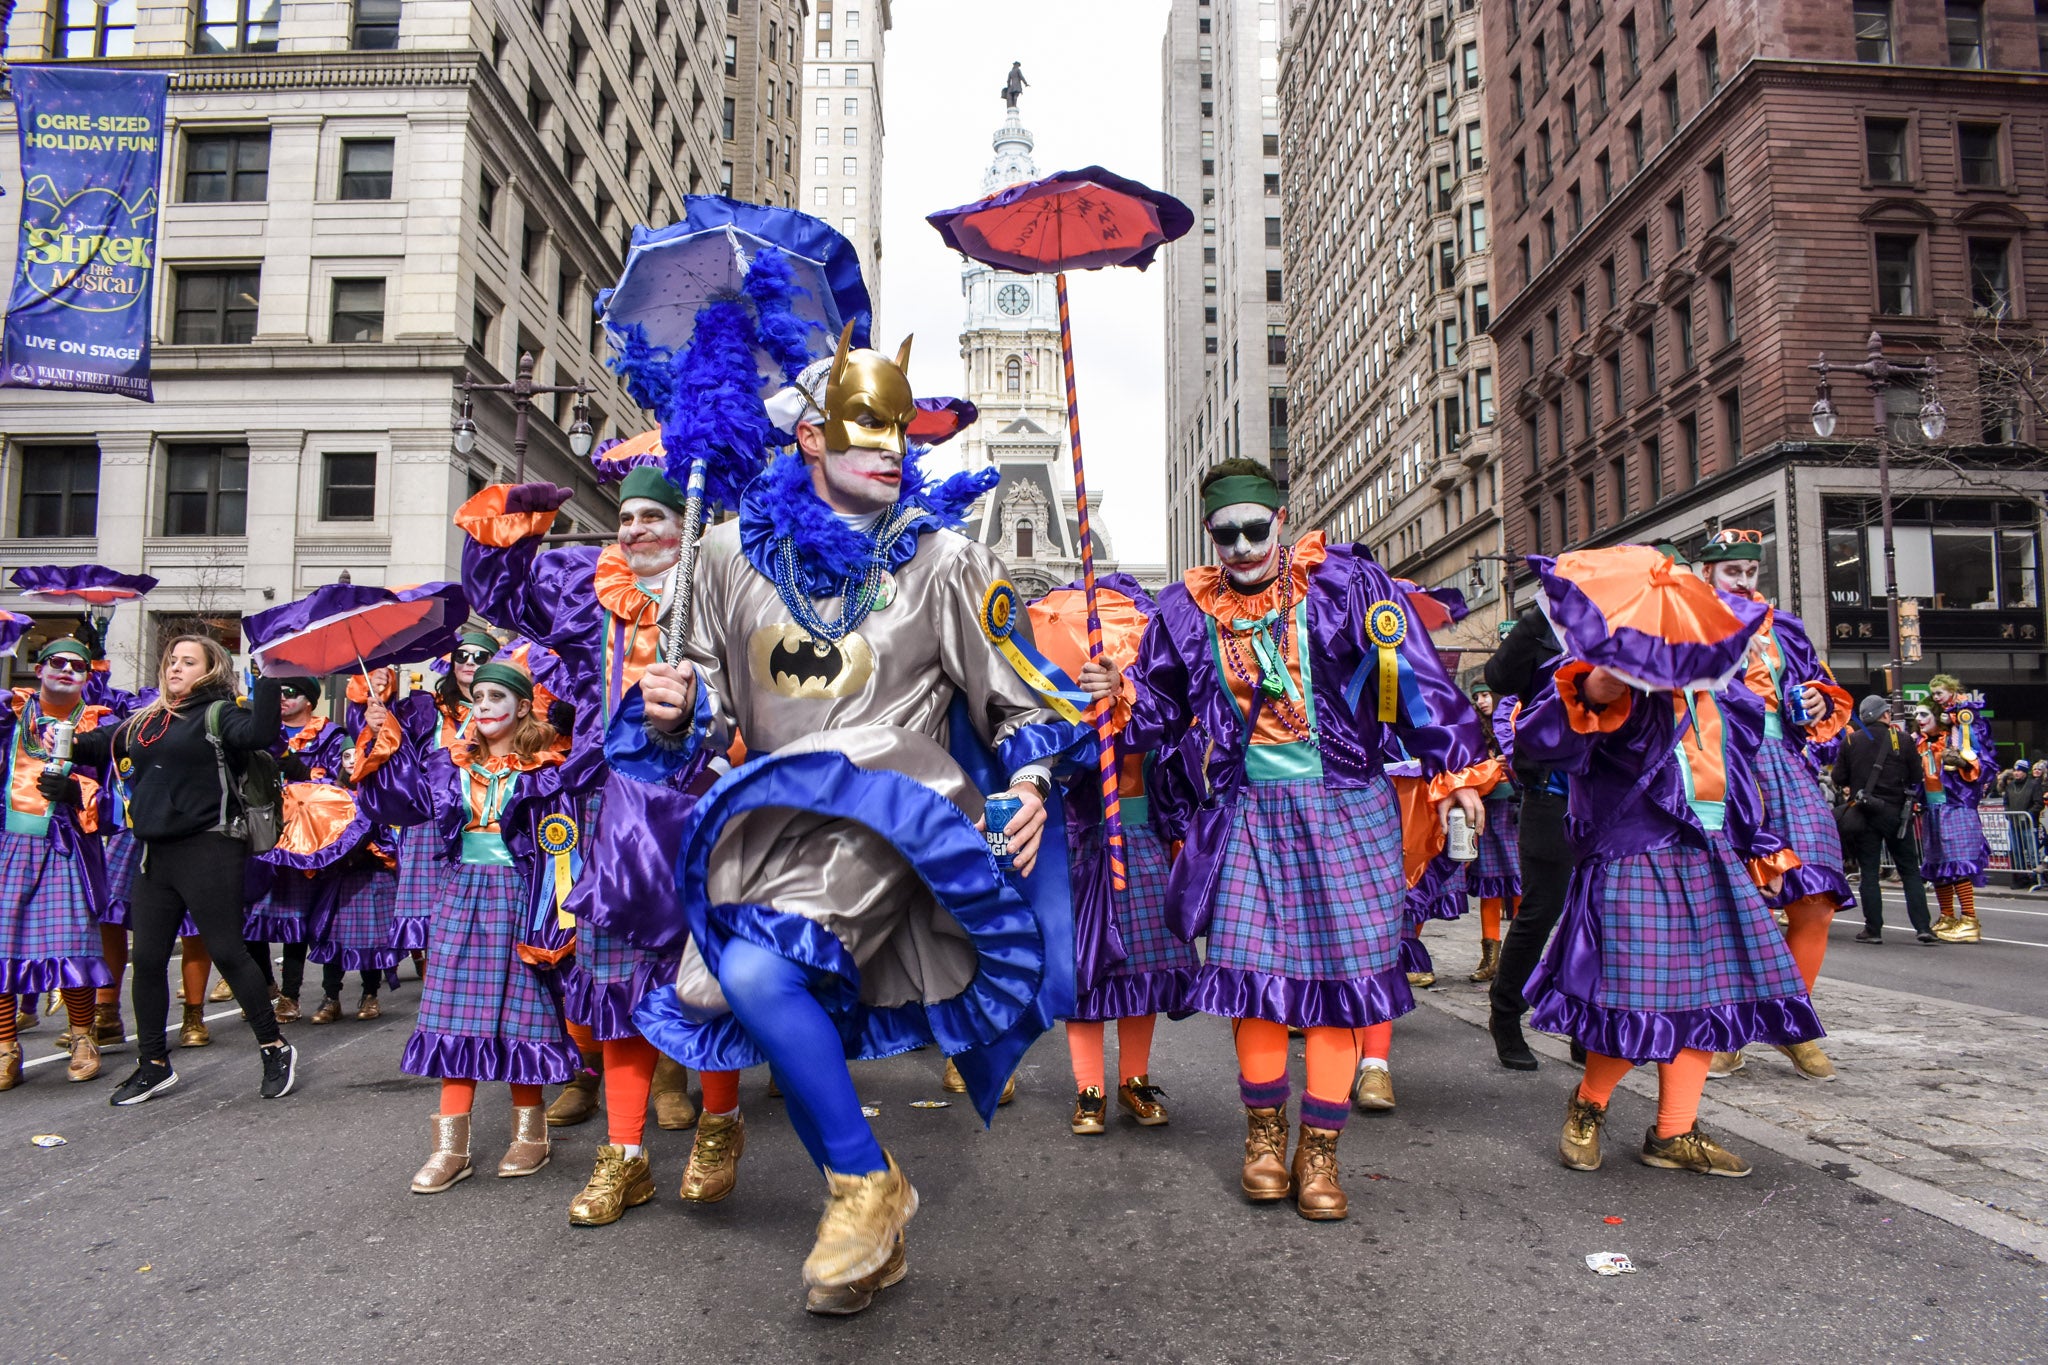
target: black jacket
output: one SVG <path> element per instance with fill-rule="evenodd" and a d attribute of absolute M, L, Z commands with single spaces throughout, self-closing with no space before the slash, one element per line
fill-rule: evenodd
<path fill-rule="evenodd" d="M 1524 708 L 1532 707 L 1548 686 L 1563 651 L 1540 607 L 1533 606 L 1526 607 L 1483 669 L 1485 681 L 1499 697 L 1515 696 Z M 1548 769 L 1518 756 L 1514 769 L 1517 784 L 1526 792 L 1541 790 L 1548 780 Z"/>
<path fill-rule="evenodd" d="M 219 825 L 222 797 L 215 752 L 205 732 L 205 714 L 211 702 L 233 699 L 227 687 L 195 694 L 165 725 L 160 718 L 126 722 L 117 730 L 102 730 L 78 737 L 76 753 L 87 762 L 105 762 L 108 744 L 116 761 L 123 763 L 129 796 L 129 824 L 136 837 L 146 842 L 176 840 L 215 829 Z M 245 753 L 267 748 L 276 741 L 280 726 L 278 686 L 274 680 L 258 679 L 247 705 L 231 705 L 222 718 L 221 735 L 226 749 Z"/>
<path fill-rule="evenodd" d="M 1896 820 L 1919 789 L 1922 771 L 1916 746 L 1894 726 L 1879 725 L 1867 731 L 1852 728 L 1838 753 L 1832 774 L 1836 787 L 1852 802 L 1861 793 L 1865 801 L 1878 807 L 1887 820 Z"/>

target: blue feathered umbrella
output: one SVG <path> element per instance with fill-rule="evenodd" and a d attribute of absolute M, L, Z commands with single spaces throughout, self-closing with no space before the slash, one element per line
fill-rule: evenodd
<path fill-rule="evenodd" d="M 740 203 L 720 196 L 687 196 L 683 222 L 658 231 L 636 228 L 620 283 L 599 295 L 598 311 L 619 352 L 612 362 L 634 398 L 659 417 L 665 474 L 685 490 L 683 546 L 668 593 L 665 654 L 678 658 L 689 615 L 693 569 L 706 506 L 734 509 L 777 441 L 762 399 L 791 382 L 810 361 L 828 352 L 849 322 L 857 344 L 866 344 L 870 304 L 852 245 L 825 223 L 794 210 Z"/>

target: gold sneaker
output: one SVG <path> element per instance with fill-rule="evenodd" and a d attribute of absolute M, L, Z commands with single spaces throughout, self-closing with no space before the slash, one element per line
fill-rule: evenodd
<path fill-rule="evenodd" d="M 658 1061 L 650 1087 L 657 1126 L 664 1130 L 673 1131 L 687 1130 L 698 1122 L 698 1109 L 688 1096 L 687 1073 L 680 1063 L 664 1055 Z"/>
<path fill-rule="evenodd" d="M 1501 939 L 1482 939 L 1480 960 L 1476 969 L 1468 978 L 1471 982 L 1488 982 L 1494 979 L 1497 973 L 1501 957 Z"/>
<path fill-rule="evenodd" d="M 1808 1078 L 1823 1081 L 1834 1081 L 1838 1076 L 1831 1061 L 1816 1041 L 1809 1040 L 1789 1045 L 1778 1045 L 1777 1049 L 1789 1059 L 1800 1074 Z"/>
<path fill-rule="evenodd" d="M 1075 1135 L 1103 1135 L 1106 1131 L 1106 1107 L 1105 1098 L 1099 1087 L 1090 1086 L 1077 1093 L 1075 1105 L 1070 1122 L 1070 1132 Z"/>
<path fill-rule="evenodd" d="M 342 1016 L 343 1012 L 340 1000 L 336 997 L 329 996 L 323 998 L 322 1003 L 308 1021 L 311 1025 L 324 1025 L 338 1021 Z"/>
<path fill-rule="evenodd" d="M 101 1055 L 99 1046 L 88 1030 L 75 1035 L 70 1046 L 70 1058 L 67 1068 L 68 1079 L 74 1083 L 89 1081 L 99 1076 L 101 1072 Z"/>
<path fill-rule="evenodd" d="M 1710 1079 L 1723 1078 L 1741 1069 L 1746 1064 L 1742 1051 L 1738 1050 L 1731 1052 L 1714 1052 L 1711 1056 L 1707 1074 Z"/>
<path fill-rule="evenodd" d="M 0 1091 L 10 1090 L 21 1084 L 23 1077 L 23 1062 L 22 1049 L 18 1041 L 0 1042 Z"/>
<path fill-rule="evenodd" d="M 233 999 L 233 989 L 223 976 L 216 983 L 207 996 L 207 1000 L 212 1003 L 223 1003 Z"/>
<path fill-rule="evenodd" d="M 946 1093 L 959 1094 L 967 1094 L 967 1084 L 952 1059 L 947 1058 L 942 1079 L 942 1088 Z M 1017 1088 L 1017 1076 L 1013 1073 L 1007 1080 L 998 1101 L 998 1106 L 1006 1106 L 1013 1101 Z"/>
<path fill-rule="evenodd" d="M 1423 989 L 1435 987 L 1437 979 L 1434 970 L 1422 972 L 1413 972 L 1407 973 L 1407 981 L 1412 988 Z"/>
<path fill-rule="evenodd" d="M 1397 1107 L 1389 1069 L 1378 1066 L 1362 1066 L 1355 1077 L 1352 1095 L 1354 1105 L 1359 1111 L 1374 1112 L 1392 1111 Z"/>
<path fill-rule="evenodd" d="M 512 1110 L 512 1135 L 510 1143 L 495 1172 L 499 1178 L 520 1178 L 535 1174 L 547 1165 L 551 1157 L 551 1141 L 542 1108 L 537 1105 L 527 1106 L 514 1106 Z"/>
<path fill-rule="evenodd" d="M 1695 1124 L 1691 1130 L 1668 1139 L 1659 1138 L 1654 1125 L 1647 1130 L 1639 1158 L 1643 1165 L 1665 1169 L 1686 1170 L 1705 1175 L 1737 1178 L 1749 1176 L 1752 1169 L 1747 1162 L 1715 1143 Z"/>
<path fill-rule="evenodd" d="M 1560 1160 L 1567 1168 L 1584 1171 L 1598 1170 L 1602 1161 L 1600 1131 L 1607 1117 L 1607 1106 L 1584 1099 L 1575 1085 L 1570 1095 L 1559 1148 Z"/>
<path fill-rule="evenodd" d="M 687 1202 L 714 1203 L 726 1198 L 736 1186 L 738 1162 L 744 1150 L 745 1134 L 743 1116 L 736 1113 L 729 1116 L 704 1113 L 699 1120 L 687 1168 L 678 1195 Z"/>
<path fill-rule="evenodd" d="M 1932 931 L 1939 937 L 1946 939 L 1956 929 L 1958 922 L 1957 916 L 1952 912 L 1943 912 L 1936 920 L 1932 926 Z"/>
<path fill-rule="evenodd" d="M 815 1286 L 807 1289 L 805 1311 L 819 1315 L 850 1315 L 862 1311 L 871 1304 L 876 1293 L 901 1281 L 907 1272 L 904 1236 L 899 1232 L 892 1255 L 881 1269 L 872 1275 L 845 1286 Z"/>
<path fill-rule="evenodd" d="M 410 1188 L 414 1194 L 435 1194 L 445 1191 L 473 1174 L 470 1152 L 470 1114 L 444 1115 L 436 1114 L 433 1122 L 434 1144 L 430 1157 L 411 1179 Z"/>
<path fill-rule="evenodd" d="M 861 1175 L 844 1175 L 827 1170 L 828 1202 L 818 1226 L 816 1241 L 803 1266 L 803 1279 L 807 1287 L 843 1288 L 883 1270 L 896 1251 L 901 1232 L 918 1210 L 918 1194 L 893 1158 L 885 1152 L 886 1169 Z"/>
<path fill-rule="evenodd" d="M 571 1203 L 569 1220 L 572 1226 L 604 1226 L 619 1221 L 626 1209 L 647 1203 L 654 1198 L 655 1190 L 649 1161 L 645 1153 L 629 1159 L 622 1145 L 606 1144 L 598 1147 L 593 1172 L 587 1184 Z"/>
<path fill-rule="evenodd" d="M 1934 930 L 1938 938 L 1947 942 L 1960 944 L 1981 942 L 1981 930 L 1976 914 L 1963 914 L 1956 917 L 1945 931 L 1938 923 Z"/>
<path fill-rule="evenodd" d="M 1168 1113 L 1158 1099 L 1166 1093 L 1161 1089 L 1151 1084 L 1147 1075 L 1140 1075 L 1119 1083 L 1117 1095 L 1118 1103 L 1140 1126 L 1163 1126 L 1169 1122 Z"/>
<path fill-rule="evenodd" d="M 210 1033 L 204 1019 L 204 1004 L 184 1006 L 179 1037 L 179 1046 L 189 1048 L 205 1047 L 211 1044 Z"/>

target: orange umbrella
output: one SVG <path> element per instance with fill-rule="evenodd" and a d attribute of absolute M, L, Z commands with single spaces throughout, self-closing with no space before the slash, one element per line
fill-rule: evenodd
<path fill-rule="evenodd" d="M 1635 685 L 1651 689 L 1717 689 L 1743 667 L 1750 642 L 1767 612 L 1763 604 L 1723 596 L 1701 578 L 1677 569 L 1659 550 L 1646 546 L 1625 546 L 1573 551 L 1557 557 L 1529 556 L 1529 563 L 1545 586 L 1544 609 L 1571 655 L 1613 670 Z"/>

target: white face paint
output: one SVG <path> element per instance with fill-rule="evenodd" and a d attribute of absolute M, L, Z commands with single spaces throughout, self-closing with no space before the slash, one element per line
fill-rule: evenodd
<path fill-rule="evenodd" d="M 901 491 L 903 457 L 895 451 L 860 447 L 839 451 L 828 450 L 820 427 L 805 422 L 798 427 L 798 443 L 812 475 L 814 491 L 835 511 L 853 517 L 887 510 L 896 503 Z"/>
<path fill-rule="evenodd" d="M 1271 509 L 1255 503 L 1241 503 L 1222 506 L 1207 519 L 1207 527 L 1225 574 L 1235 588 L 1258 589 L 1274 577 L 1283 543 L 1286 509 Z"/>
<path fill-rule="evenodd" d="M 87 661 L 72 655 L 60 654 L 35 667 L 41 691 L 41 704 L 45 710 L 66 711 L 80 699 L 91 667 Z"/>
<path fill-rule="evenodd" d="M 1929 696 L 1936 705 L 1945 709 L 1953 698 L 1955 694 L 1944 685 L 1942 686 L 1931 686 Z"/>
<path fill-rule="evenodd" d="M 639 579 L 650 579 L 667 573 L 679 559 L 682 528 L 680 512 L 647 498 L 629 498 L 620 506 L 617 542 L 633 574 Z"/>
<path fill-rule="evenodd" d="M 1914 715 L 1915 723 L 1924 734 L 1933 735 L 1936 731 L 1936 720 L 1935 713 L 1925 706 L 1916 708 Z"/>
<path fill-rule="evenodd" d="M 1760 561 L 1746 561 L 1732 560 L 1713 563 L 1710 567 L 1710 581 L 1715 588 L 1723 592 L 1740 596 L 1756 596 L 1762 567 Z"/>
<path fill-rule="evenodd" d="M 531 712 L 532 704 L 501 684 L 486 682 L 473 691 L 471 717 L 480 735 L 487 741 L 497 741 L 509 735 L 521 717 Z"/>

